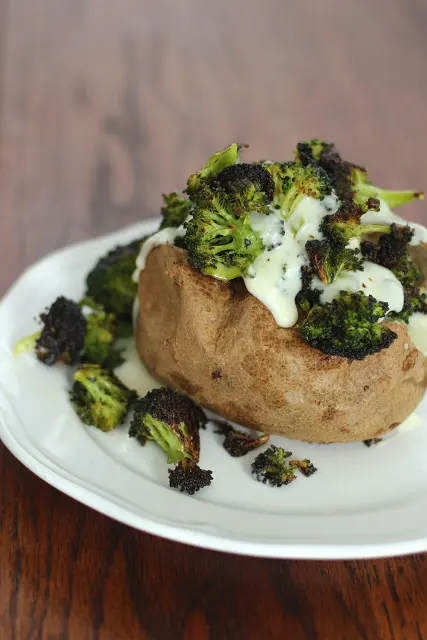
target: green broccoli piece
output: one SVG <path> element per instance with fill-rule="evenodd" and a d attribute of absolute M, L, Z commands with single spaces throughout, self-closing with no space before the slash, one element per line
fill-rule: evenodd
<path fill-rule="evenodd" d="M 362 204 L 358 204 L 352 201 L 346 201 L 342 203 L 340 208 L 336 213 L 325 216 L 322 221 L 320 227 L 320 231 L 333 243 L 335 248 L 341 247 L 345 247 L 352 238 L 360 238 L 366 235 L 376 233 L 390 233 L 390 225 L 378 224 L 363 224 L 360 219 L 367 210 L 379 210 L 379 201 L 375 199 L 371 199 Z"/>
<path fill-rule="evenodd" d="M 185 223 L 186 233 L 184 240 L 189 253 L 189 261 L 192 266 L 203 273 L 224 280 L 229 280 L 246 275 L 251 264 L 263 250 L 263 243 L 259 234 L 252 229 L 249 212 L 237 213 L 230 199 L 226 194 L 203 187 L 203 201 L 196 202 L 191 219 Z"/>
<path fill-rule="evenodd" d="M 304 476 L 309 477 L 315 473 L 317 469 L 309 459 L 294 459 L 289 462 L 290 466 L 295 466 Z"/>
<path fill-rule="evenodd" d="M 70 393 L 70 400 L 77 414 L 84 423 L 95 427 L 105 432 L 110 431 L 125 420 L 131 403 L 136 399 L 136 393 L 123 385 L 114 374 L 98 365 L 92 364 L 84 364 L 74 373 L 74 383 Z"/>
<path fill-rule="evenodd" d="M 270 437 L 269 434 L 262 434 L 255 438 L 248 434 L 234 428 L 232 425 L 225 421 L 220 421 L 214 420 L 213 422 L 217 428 L 215 432 L 225 436 L 223 443 L 224 449 L 233 457 L 240 457 L 245 455 L 251 451 L 267 443 Z"/>
<path fill-rule="evenodd" d="M 275 185 L 272 203 L 273 207 L 281 209 L 287 219 L 291 217 L 296 208 L 303 198 L 308 196 L 317 199 L 322 199 L 333 191 L 326 173 L 320 167 L 310 164 L 305 166 L 292 162 L 287 163 L 279 163 L 263 164 L 264 168 L 269 172 Z"/>
<path fill-rule="evenodd" d="M 414 230 L 407 226 L 403 226 L 391 224 L 388 234 L 381 235 L 377 244 L 365 241 L 361 245 L 361 250 L 365 258 L 370 261 L 378 264 L 392 271 L 405 288 L 412 287 L 421 278 L 421 273 L 410 257 L 408 251 L 408 246 L 414 234 Z"/>
<path fill-rule="evenodd" d="M 117 331 L 118 327 L 115 314 L 106 312 L 102 307 L 92 306 L 91 311 L 86 317 L 86 333 L 83 353 L 82 356 L 83 361 L 101 365 L 108 369 L 112 369 L 122 364 L 123 360 L 120 349 L 115 346 L 115 341 L 117 337 Z M 86 300 L 82 304 L 86 306 L 91 303 Z"/>
<path fill-rule="evenodd" d="M 371 296 L 365 296 L 362 291 L 358 292 L 341 291 L 339 297 L 324 305 L 317 305 L 312 308 L 305 319 L 298 328 L 300 334 L 307 344 L 327 354 L 359 360 L 390 346 L 397 337 L 396 333 L 392 331 L 383 324 L 378 323 L 388 312 L 388 303 L 380 302 Z"/>
<path fill-rule="evenodd" d="M 226 193 L 231 206 L 236 216 L 244 215 L 247 212 L 251 212 L 256 211 L 265 213 L 269 212 L 268 206 L 273 197 L 274 189 L 274 183 L 269 173 L 262 165 L 254 164 L 241 163 L 226 167 L 215 178 L 213 184 L 213 189 L 218 188 Z"/>
<path fill-rule="evenodd" d="M 404 290 L 404 304 L 402 310 L 399 312 L 390 312 L 387 316 L 387 320 L 396 320 L 408 323 L 411 316 L 417 312 L 427 314 L 427 294 L 414 286 Z"/>
<path fill-rule="evenodd" d="M 161 212 L 163 219 L 160 225 L 159 229 L 170 227 L 179 227 L 184 222 L 191 210 L 192 206 L 192 202 L 187 198 L 185 198 L 175 192 L 167 194 L 163 194 L 164 205 L 161 209 Z"/>
<path fill-rule="evenodd" d="M 366 169 L 342 159 L 334 144 L 321 141 L 317 139 L 298 143 L 296 152 L 296 161 L 304 166 L 314 163 L 325 170 L 339 198 L 344 201 L 354 200 L 358 203 L 362 203 L 371 198 L 378 198 L 386 202 L 390 208 L 399 206 L 416 199 L 423 199 L 425 195 L 421 192 L 407 191 L 393 191 L 381 189 L 375 186 L 368 180 Z"/>
<path fill-rule="evenodd" d="M 271 445 L 268 449 L 258 455 L 252 464 L 252 473 L 255 477 L 257 481 L 277 487 L 289 484 L 296 479 L 295 471 L 297 467 L 291 464 L 288 464 L 287 459 L 292 455 L 290 451 L 286 451 L 281 447 Z"/>
<path fill-rule="evenodd" d="M 203 184 L 205 180 L 214 178 L 218 174 L 226 167 L 235 164 L 239 156 L 240 150 L 244 145 L 240 145 L 233 143 L 226 148 L 218 152 L 211 156 L 205 166 L 198 172 L 189 176 L 187 183 L 187 187 L 185 191 L 192 200 L 194 195 L 196 195 L 199 189 Z"/>
<path fill-rule="evenodd" d="M 41 330 L 20 340 L 15 346 L 14 350 L 15 356 L 27 350 L 34 349 L 38 359 L 46 365 L 51 366 L 60 361 L 69 364 L 74 364 L 79 361 L 84 348 L 86 332 L 86 320 L 79 305 L 71 300 L 61 296 L 54 301 L 50 308 L 40 314 L 40 320 L 44 326 Z"/>
<path fill-rule="evenodd" d="M 131 322 L 133 305 L 137 290 L 137 285 L 132 278 L 135 268 L 136 261 L 145 238 L 141 238 L 125 246 L 118 246 L 99 259 L 88 275 L 86 281 L 86 295 L 93 299 L 95 303 L 103 307 L 106 311 L 117 315 L 118 320 Z"/>
<path fill-rule="evenodd" d="M 325 284 L 329 284 L 333 282 L 338 278 L 346 271 L 354 271 L 363 270 L 363 259 L 360 253 L 357 249 L 350 249 L 344 246 L 334 246 L 329 240 L 311 240 L 306 243 L 306 249 L 311 266 L 321 281 Z"/>
<path fill-rule="evenodd" d="M 178 465 L 174 470 L 169 472 L 170 486 L 191 494 L 212 482 L 212 471 L 204 471 L 197 466 L 200 454 L 200 446 L 199 429 L 206 424 L 206 418 L 202 410 L 188 398 L 168 388 L 160 388 L 151 391 L 136 403 L 133 417 L 129 431 L 129 437 L 135 437 L 143 445 L 149 440 L 156 442 L 166 454 L 168 464 L 173 463 Z"/>
<path fill-rule="evenodd" d="M 312 267 L 308 265 L 301 266 L 301 276 L 302 286 L 295 299 L 296 304 L 303 313 L 308 313 L 311 308 L 315 305 L 320 304 L 320 299 L 321 291 L 316 288 L 312 289 L 311 285 L 314 275 L 314 271 Z"/>

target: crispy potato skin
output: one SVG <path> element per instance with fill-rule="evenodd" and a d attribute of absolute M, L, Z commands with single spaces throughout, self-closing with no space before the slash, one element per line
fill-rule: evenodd
<path fill-rule="evenodd" d="M 158 378 L 190 396 L 198 403 L 242 425 L 300 440 L 315 442 L 341 442 L 362 440 L 380 436 L 401 423 L 420 402 L 427 383 L 427 360 L 412 344 L 405 325 L 398 323 L 391 325 L 399 337 L 390 347 L 359 362 L 326 355 L 306 345 L 300 338 L 296 330 L 280 328 L 264 305 L 246 291 L 242 283 L 224 283 L 195 272 L 187 263 L 186 251 L 167 245 L 152 249 L 139 281 L 140 312 L 137 324 L 136 339 L 140 356 Z"/>

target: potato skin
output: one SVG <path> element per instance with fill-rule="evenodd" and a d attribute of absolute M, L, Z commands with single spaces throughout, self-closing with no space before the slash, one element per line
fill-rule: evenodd
<path fill-rule="evenodd" d="M 165 245 L 152 249 L 139 281 L 140 314 L 137 321 L 136 340 L 140 356 L 158 378 L 192 397 L 196 402 L 239 424 L 295 439 L 313 442 L 341 442 L 362 440 L 380 436 L 399 425 L 411 413 L 421 400 L 427 383 L 427 359 L 413 346 L 404 323 L 393 323 L 392 328 L 399 335 L 391 347 L 358 361 L 323 354 L 305 344 L 295 329 L 280 328 L 266 307 L 246 291 L 242 282 L 224 283 L 196 272 L 189 266 L 185 250 Z"/>

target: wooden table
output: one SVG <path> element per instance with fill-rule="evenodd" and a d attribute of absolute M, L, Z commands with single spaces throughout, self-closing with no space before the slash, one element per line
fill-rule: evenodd
<path fill-rule="evenodd" d="M 336 141 L 344 154 L 357 162 L 368 163 L 373 179 L 384 186 L 426 188 L 427 14 L 424 0 L 360 0 L 356 4 L 339 0 L 219 0 L 208 2 L 193 0 L 0 0 L 0 208 L 1 292 L 33 260 L 58 247 L 117 228 L 158 212 L 161 192 L 179 188 L 188 174 L 215 150 L 235 140 L 251 143 L 248 157 L 286 158 L 297 140 L 317 136 Z M 0 636 L 1 640 L 63 639 L 161 640 L 254 639 L 328 640 L 427 639 L 427 575 L 424 555 L 388 560 L 357 562 L 311 562 L 252 559 L 199 550 L 146 535 L 114 522 L 67 498 L 30 473 L 0 446 Z M 407 209 L 412 219 L 427 220 L 419 204 Z"/>

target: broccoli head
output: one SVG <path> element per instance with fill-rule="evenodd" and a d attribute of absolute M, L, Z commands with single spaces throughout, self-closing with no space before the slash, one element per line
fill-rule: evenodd
<path fill-rule="evenodd" d="M 344 271 L 354 271 L 363 270 L 363 259 L 360 253 L 357 249 L 350 249 L 345 246 L 333 245 L 330 241 L 326 240 L 311 240 L 306 243 L 306 249 L 311 266 L 321 281 L 325 284 L 330 284 L 340 277 Z"/>
<path fill-rule="evenodd" d="M 224 280 L 229 280 L 246 275 L 250 266 L 263 249 L 263 243 L 260 236 L 251 226 L 249 211 L 237 212 L 229 196 L 225 192 L 203 188 L 203 201 L 196 202 L 191 219 L 185 223 L 186 233 L 184 240 L 189 254 L 189 261 L 192 266 L 205 274 Z"/>
<path fill-rule="evenodd" d="M 417 312 L 427 314 L 427 294 L 415 287 L 411 287 L 404 290 L 404 304 L 402 310 L 399 312 L 390 312 L 387 317 L 387 320 L 398 320 L 407 323 L 412 315 Z"/>
<path fill-rule="evenodd" d="M 70 393 L 70 400 L 77 414 L 85 424 L 92 425 L 105 432 L 110 431 L 125 420 L 131 403 L 136 399 L 136 393 L 130 390 L 124 385 L 109 371 L 96 364 L 84 364 L 74 373 L 74 383 Z"/>
<path fill-rule="evenodd" d="M 240 457 L 245 455 L 251 451 L 267 443 L 269 439 L 269 434 L 263 434 L 256 438 L 252 437 L 245 433 L 232 427 L 232 425 L 225 421 L 213 421 L 217 428 L 215 432 L 225 436 L 223 443 L 223 446 L 228 453 L 233 457 Z"/>
<path fill-rule="evenodd" d="M 163 194 L 164 205 L 161 209 L 161 214 L 163 218 L 159 228 L 161 229 L 169 227 L 179 227 L 185 220 L 190 212 L 192 207 L 192 203 L 188 198 L 184 198 L 175 192 L 168 194 Z"/>
<path fill-rule="evenodd" d="M 253 164 L 242 163 L 231 165 L 222 170 L 215 178 L 214 185 L 216 185 L 229 196 L 229 202 L 237 216 L 253 211 L 268 212 L 268 206 L 273 197 L 274 187 L 274 183 L 268 171 L 261 164 Z"/>
<path fill-rule="evenodd" d="M 372 199 L 362 204 L 358 204 L 352 201 L 346 201 L 342 203 L 340 208 L 336 213 L 325 216 L 322 221 L 320 226 L 320 230 L 336 247 L 340 246 L 345 247 L 352 238 L 360 238 L 366 235 L 376 233 L 390 233 L 390 226 L 382 224 L 363 224 L 361 221 L 361 216 L 369 210 L 379 210 L 379 200 Z"/>
<path fill-rule="evenodd" d="M 358 203 L 362 203 L 371 198 L 378 198 L 386 202 L 390 208 L 399 206 L 418 198 L 422 199 L 425 195 L 421 192 L 407 191 L 394 191 L 386 190 L 376 187 L 368 180 L 366 169 L 342 159 L 334 144 L 321 141 L 316 139 L 298 143 L 296 153 L 296 161 L 304 166 L 313 163 L 325 170 L 339 198 L 343 201 L 349 201 L 354 200 Z"/>
<path fill-rule="evenodd" d="M 190 176 L 187 182 L 186 192 L 192 200 L 205 181 L 213 178 L 218 174 L 226 167 L 230 165 L 234 165 L 239 156 L 240 150 L 243 146 L 233 143 L 226 148 L 214 154 L 200 171 Z"/>
<path fill-rule="evenodd" d="M 212 471 L 202 469 L 192 460 L 185 459 L 179 462 L 174 469 L 169 469 L 169 484 L 171 488 L 175 488 L 190 495 L 211 484 L 213 479 Z"/>
<path fill-rule="evenodd" d="M 96 306 L 90 306 L 90 312 L 86 317 L 86 332 L 82 360 L 86 362 L 102 365 L 108 369 L 112 369 L 120 365 L 123 361 L 120 350 L 115 345 L 118 327 L 115 314 L 106 312 L 102 307 Z M 85 300 L 81 303 L 85 306 L 92 304 L 91 301 Z"/>
<path fill-rule="evenodd" d="M 125 246 L 118 246 L 99 259 L 97 263 L 87 276 L 86 283 L 86 295 L 94 300 L 96 304 L 100 305 L 108 312 L 115 313 L 120 320 L 131 321 L 133 304 L 137 291 L 137 285 L 132 278 L 135 268 L 136 260 L 145 238 L 141 238 Z"/>
<path fill-rule="evenodd" d="M 331 302 L 321 306 L 317 305 L 312 308 L 298 329 L 303 338 L 310 346 L 328 354 L 359 360 L 390 346 L 397 337 L 396 333 L 392 331 L 383 324 L 378 323 L 386 314 L 388 310 L 388 303 L 380 302 L 371 296 L 366 296 L 361 292 L 341 291 L 339 296 Z"/>
<path fill-rule="evenodd" d="M 78 362 L 85 345 L 86 327 L 86 320 L 79 305 L 63 296 L 59 296 L 48 310 L 40 314 L 40 319 L 44 326 L 41 332 L 24 339 L 30 347 L 34 346 L 38 359 L 49 367 L 59 361 L 71 364 Z M 22 351 L 23 343 L 18 343 L 14 352 Z"/>
<path fill-rule="evenodd" d="M 136 437 L 142 445 L 149 440 L 154 440 L 166 453 L 168 463 L 177 463 L 182 460 L 191 459 L 198 463 L 200 451 L 199 428 L 206 420 L 201 409 L 188 398 L 168 388 L 153 389 L 143 398 L 139 399 L 135 406 L 134 413 L 129 432 L 129 437 Z"/>
<path fill-rule="evenodd" d="M 410 257 L 408 251 L 408 246 L 414 234 L 414 230 L 407 226 L 403 226 L 392 224 L 389 229 L 389 233 L 381 235 L 377 244 L 370 242 L 362 242 L 361 249 L 365 259 L 378 264 L 392 271 L 404 287 L 412 287 L 421 276 L 420 271 Z"/>
<path fill-rule="evenodd" d="M 263 166 L 270 174 L 273 180 L 275 186 L 273 194 L 272 206 L 282 209 L 286 218 L 291 217 L 296 208 L 303 198 L 308 196 L 317 199 L 322 199 L 333 191 L 326 173 L 319 167 L 313 164 L 303 166 L 297 163 L 291 162 L 285 163 L 267 163 Z"/>
<path fill-rule="evenodd" d="M 271 445 L 268 449 L 258 454 L 251 466 L 252 468 L 252 473 L 255 477 L 257 481 L 277 487 L 289 484 L 296 479 L 295 471 L 297 467 L 291 464 L 288 464 L 287 459 L 292 455 L 290 451 L 286 451 L 281 447 Z"/>

